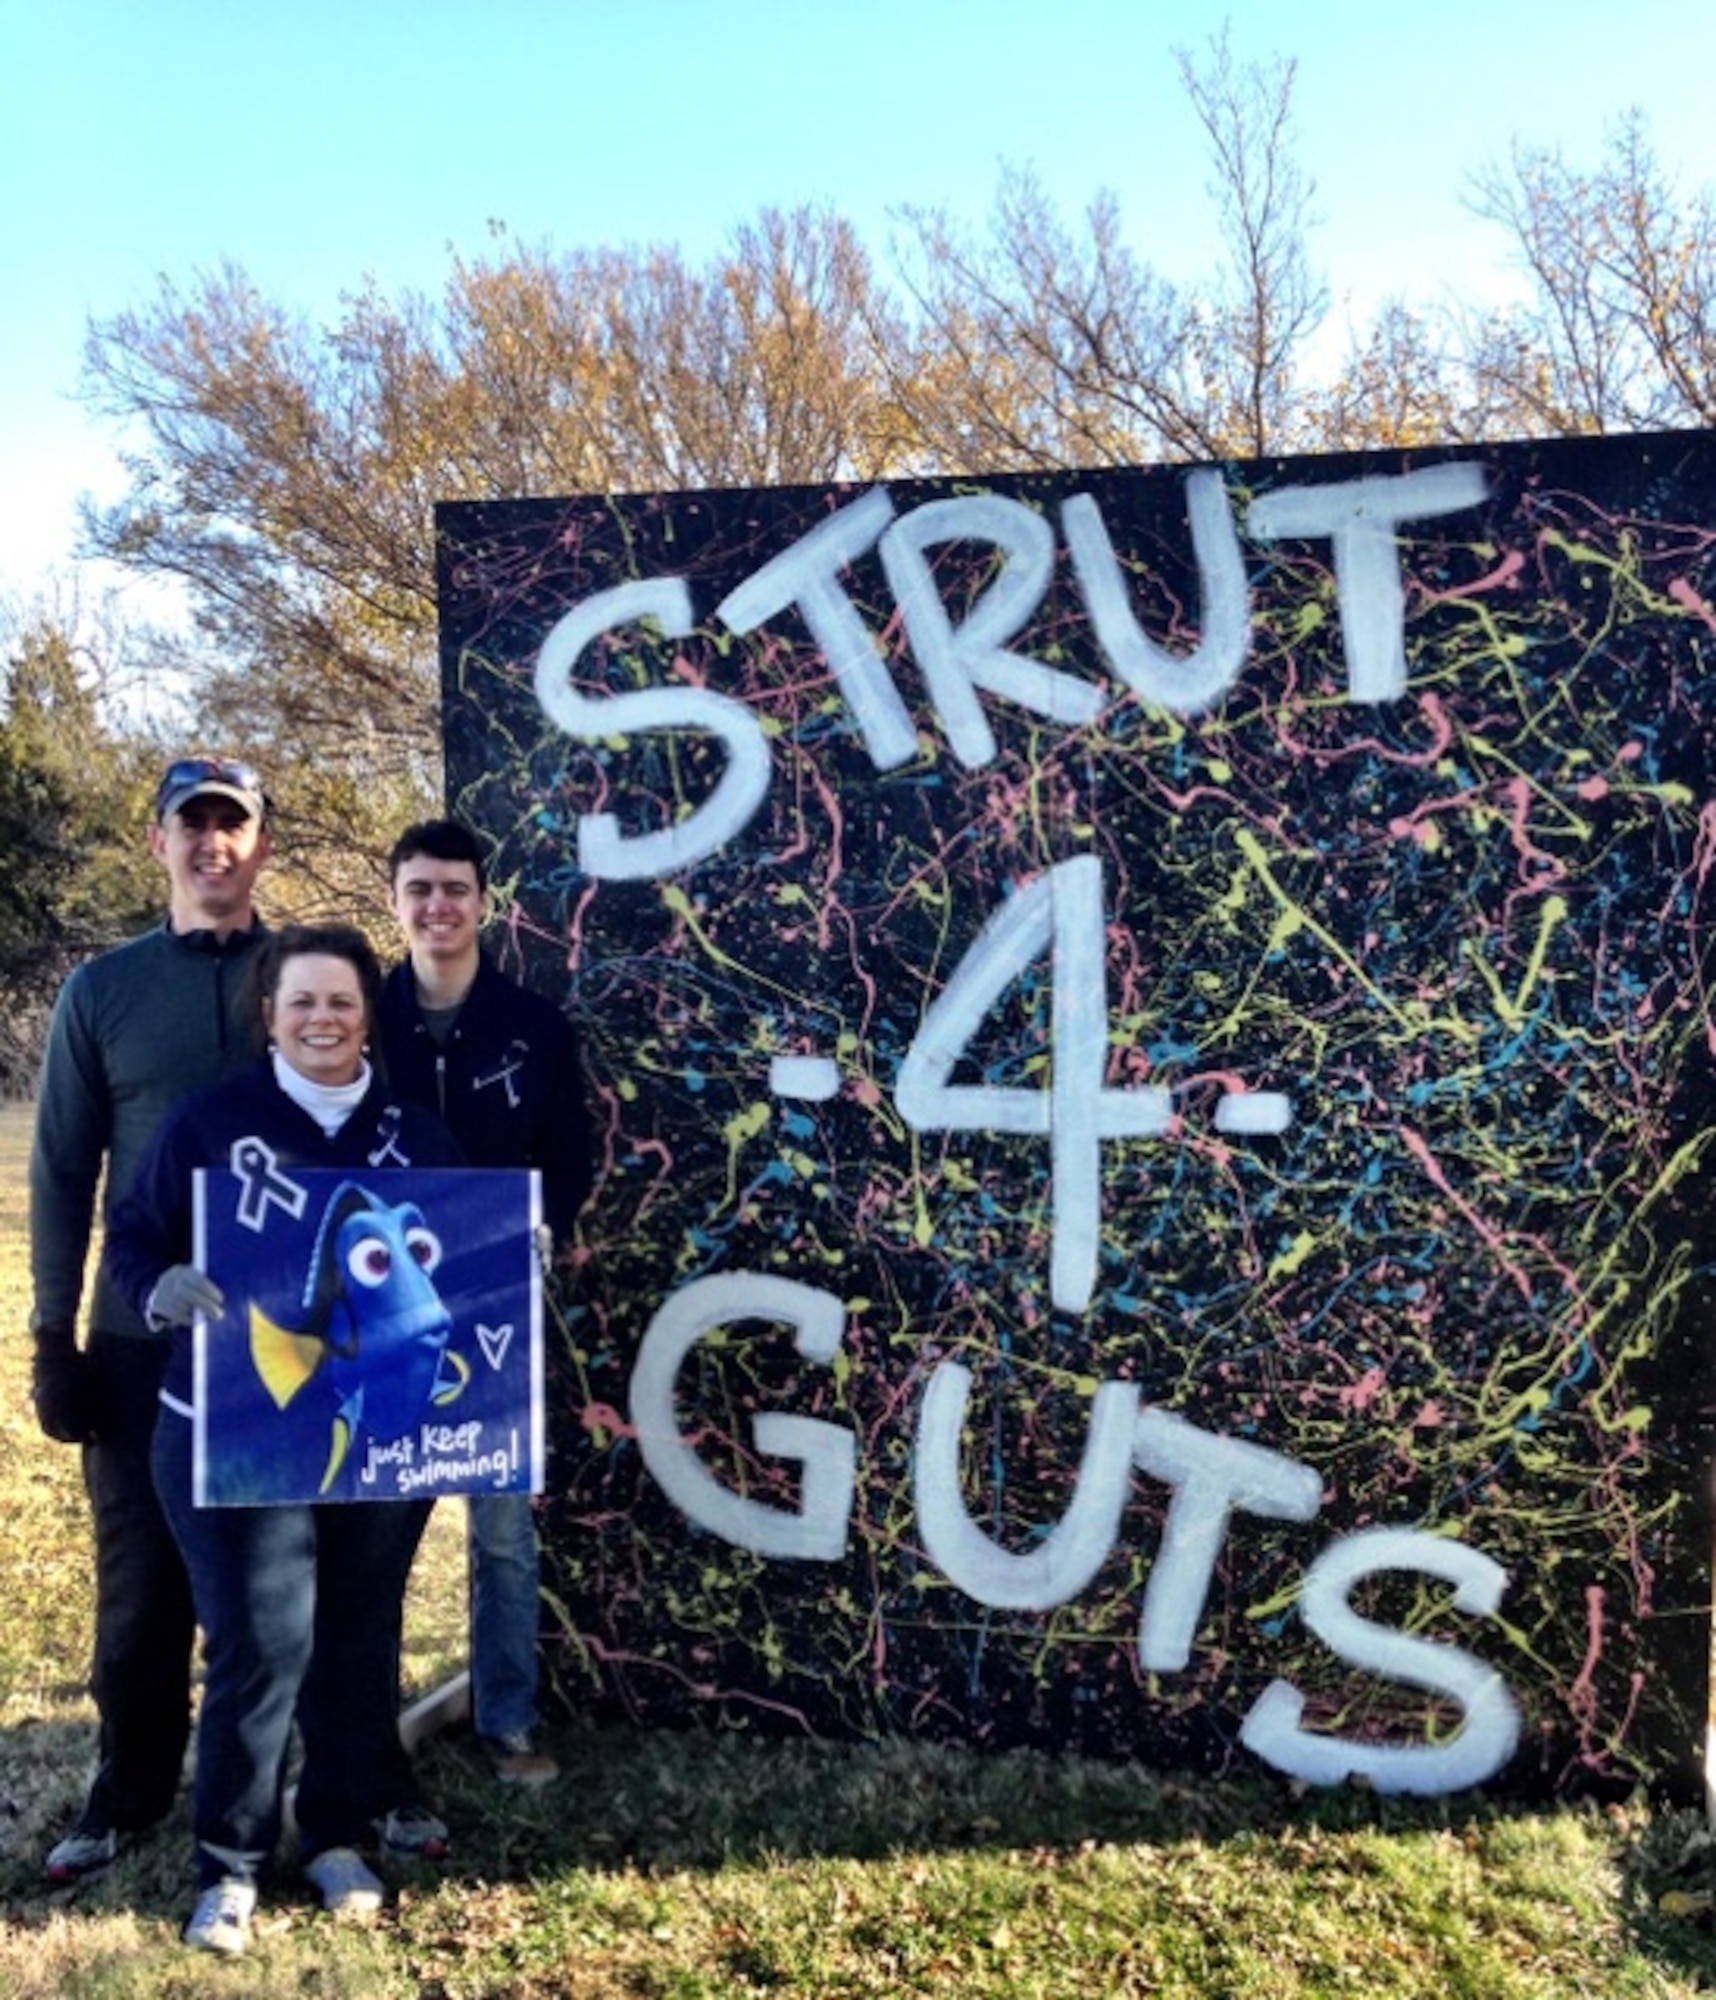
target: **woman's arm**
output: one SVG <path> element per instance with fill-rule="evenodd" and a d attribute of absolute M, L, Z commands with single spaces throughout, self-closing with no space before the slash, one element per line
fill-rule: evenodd
<path fill-rule="evenodd" d="M 108 1223 L 105 1252 L 109 1274 L 141 1316 L 145 1314 L 150 1293 L 163 1272 L 171 1266 L 189 1263 L 193 1253 L 193 1222 L 192 1175 L 198 1164 L 191 1126 L 177 1111 L 164 1120 L 140 1160 L 130 1188 Z"/>

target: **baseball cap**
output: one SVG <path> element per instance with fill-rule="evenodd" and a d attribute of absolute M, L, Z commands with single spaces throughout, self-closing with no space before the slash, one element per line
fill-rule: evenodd
<path fill-rule="evenodd" d="M 197 757 L 174 760 L 163 772 L 154 800 L 156 821 L 164 821 L 194 797 L 213 794 L 234 800 L 259 822 L 266 817 L 267 801 L 260 775 L 247 763 L 221 758 Z"/>

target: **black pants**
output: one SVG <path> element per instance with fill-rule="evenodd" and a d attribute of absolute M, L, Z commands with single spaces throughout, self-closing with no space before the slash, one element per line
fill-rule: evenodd
<path fill-rule="evenodd" d="M 81 1822 L 91 1829 L 139 1830 L 164 1818 L 175 1800 L 189 1734 L 191 1673 L 195 1628 L 190 1589 L 182 1559 L 155 1493 L 150 1452 L 167 1349 L 163 1342 L 92 1332 L 88 1343 L 98 1396 L 98 1439 L 84 1448 L 83 1469 L 94 1521 L 96 1565 L 95 1628 L 90 1688 L 99 1715 L 99 1766 Z"/>

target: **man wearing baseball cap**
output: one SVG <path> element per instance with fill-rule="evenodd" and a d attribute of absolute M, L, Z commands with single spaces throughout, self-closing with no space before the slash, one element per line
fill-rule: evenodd
<path fill-rule="evenodd" d="M 54 1007 L 39 1087 L 30 1173 L 33 1397 L 41 1429 L 50 1437 L 80 1446 L 96 1536 L 95 1626 L 91 1686 L 99 1717 L 99 1765 L 83 1812 L 45 1860 L 49 1879 L 70 1880 L 112 1862 L 123 1837 L 163 1819 L 174 1802 L 188 1738 L 194 1619 L 183 1566 L 156 1499 L 149 1460 L 165 1346 L 97 1267 L 83 1344 L 76 1329 L 99 1188 L 108 1214 L 127 1190 L 137 1161 L 162 1116 L 182 1096 L 254 1060 L 235 1009 L 246 963 L 261 935 L 251 896 L 271 849 L 268 800 L 255 770 L 229 758 L 190 756 L 169 763 L 159 780 L 147 843 L 168 878 L 168 910 L 163 924 L 78 966 L 66 980 Z"/>

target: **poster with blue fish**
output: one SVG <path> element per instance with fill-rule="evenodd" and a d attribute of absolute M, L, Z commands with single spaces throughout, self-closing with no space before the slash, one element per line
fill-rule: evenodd
<path fill-rule="evenodd" d="M 483 1170 L 289 1170 L 270 1164 L 267 1172 L 202 1170 L 196 1176 L 196 1258 L 226 1295 L 223 1313 L 195 1329 L 194 1500 L 198 1506 L 370 1501 L 503 1491 L 541 1492 L 544 1462 L 538 1176 L 532 1172 Z"/>

